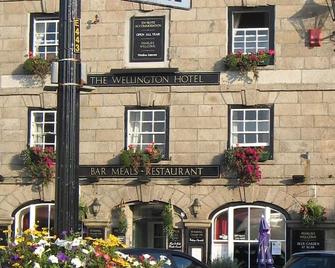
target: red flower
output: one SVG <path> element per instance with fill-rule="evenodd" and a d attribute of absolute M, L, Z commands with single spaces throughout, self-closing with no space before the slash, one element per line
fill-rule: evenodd
<path fill-rule="evenodd" d="M 268 53 L 270 56 L 274 56 L 275 55 L 275 51 L 271 49 L 268 51 Z"/>

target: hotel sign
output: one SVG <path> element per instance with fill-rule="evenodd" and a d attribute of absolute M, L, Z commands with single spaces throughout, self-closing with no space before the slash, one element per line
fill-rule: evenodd
<path fill-rule="evenodd" d="M 144 73 L 135 74 L 137 73 L 115 74 L 110 73 L 106 74 L 88 74 L 88 85 L 96 87 L 129 87 L 134 86 L 138 87 L 143 86 L 185 86 L 208 85 L 220 85 L 220 72 L 186 72 L 184 73 Z"/>
<path fill-rule="evenodd" d="M 165 19 L 164 15 L 159 17 L 131 17 L 131 35 L 130 58 L 130 62 L 155 62 L 164 61 L 165 39 Z"/>
<path fill-rule="evenodd" d="M 171 7 L 175 8 L 186 9 L 191 9 L 191 0 L 124 0 L 126 1 L 142 3 L 154 5 Z"/>
<path fill-rule="evenodd" d="M 177 165 L 179 166 L 171 165 L 153 165 L 146 171 L 146 175 L 151 178 L 185 178 L 194 177 L 219 178 L 220 176 L 220 167 L 217 165 Z M 122 166 L 110 165 L 102 166 L 98 165 L 94 166 L 83 165 L 79 167 L 79 177 L 84 178 L 90 177 L 109 178 L 137 178 L 139 174 L 138 175 L 138 171 L 128 168 Z"/>

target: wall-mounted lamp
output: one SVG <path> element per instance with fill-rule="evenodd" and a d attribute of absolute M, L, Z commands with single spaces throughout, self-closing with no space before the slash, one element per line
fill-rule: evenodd
<path fill-rule="evenodd" d="M 191 211 L 194 217 L 196 218 L 201 208 L 201 205 L 199 200 L 197 199 L 199 198 L 195 198 L 191 206 L 191 210 L 193 211 Z"/>
<path fill-rule="evenodd" d="M 189 180 L 191 184 L 200 183 L 202 181 L 201 176 L 191 176 L 190 175 Z"/>
<path fill-rule="evenodd" d="M 100 210 L 101 206 L 101 205 L 97 198 L 96 197 L 90 206 L 91 207 L 91 211 L 94 217 L 96 217 L 98 214 Z"/>

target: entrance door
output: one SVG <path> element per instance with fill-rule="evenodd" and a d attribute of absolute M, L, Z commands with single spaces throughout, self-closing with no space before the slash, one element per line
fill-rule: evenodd
<path fill-rule="evenodd" d="M 166 240 L 163 229 L 163 223 L 159 222 L 149 222 L 148 225 L 148 232 L 147 230 L 148 238 L 148 243 L 149 247 L 156 248 L 165 248 L 166 246 Z"/>

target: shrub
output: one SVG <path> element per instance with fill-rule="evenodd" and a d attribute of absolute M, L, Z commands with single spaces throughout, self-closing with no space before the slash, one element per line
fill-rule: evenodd
<path fill-rule="evenodd" d="M 306 204 L 302 204 L 300 210 L 300 214 L 303 224 L 308 225 L 314 225 L 322 222 L 326 220 L 325 213 L 325 208 L 316 202 L 318 201 L 314 199 L 309 199 Z"/>
<path fill-rule="evenodd" d="M 216 258 L 218 259 L 214 259 L 210 264 L 210 268 L 240 268 L 240 267 L 239 263 L 235 260 L 234 261 L 229 258 Z"/>

